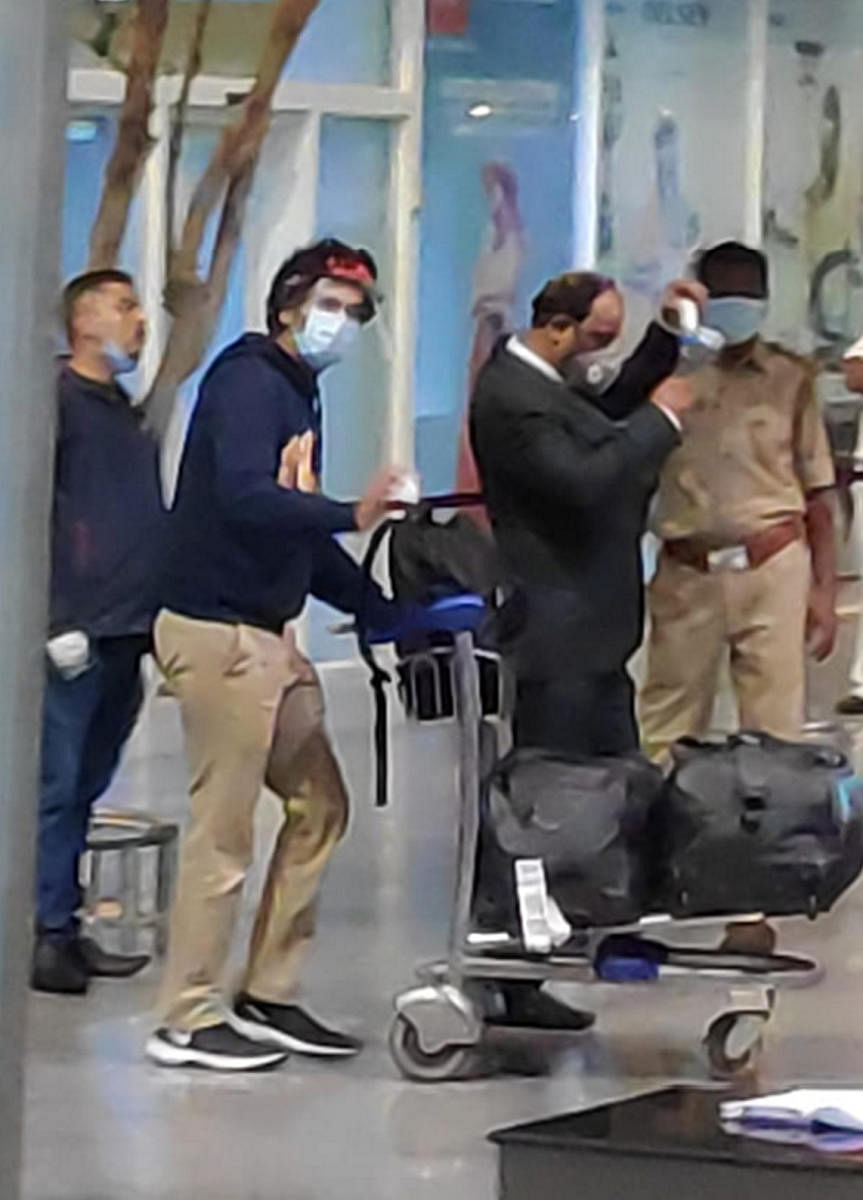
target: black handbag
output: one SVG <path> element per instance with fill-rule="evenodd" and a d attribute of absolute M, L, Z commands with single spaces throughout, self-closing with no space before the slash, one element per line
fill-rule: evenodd
<path fill-rule="evenodd" d="M 805 914 L 813 918 L 829 910 L 863 871 L 863 783 L 842 753 L 832 748 L 785 742 L 762 734 L 739 734 L 717 742 L 681 741 L 673 750 L 674 765 L 657 812 L 664 876 L 661 898 L 676 918 L 758 912 L 776 916 Z"/>

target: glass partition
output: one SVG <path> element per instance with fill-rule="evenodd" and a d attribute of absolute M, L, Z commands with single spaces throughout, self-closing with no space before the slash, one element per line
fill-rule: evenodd
<path fill-rule="evenodd" d="M 696 248 L 744 234 L 747 189 L 746 170 L 747 140 L 750 136 L 747 111 L 748 29 L 751 7 L 747 0 L 724 0 L 720 3 L 607 5 L 598 240 L 600 269 L 625 282 L 632 333 L 640 332 L 667 280 L 685 273 Z"/>
<path fill-rule="evenodd" d="M 449 491 L 455 482 L 458 439 L 472 376 L 501 332 L 522 322 L 539 280 L 567 268 L 572 259 L 574 122 L 573 97 L 578 7 L 577 3 L 508 3 L 501 0 L 471 0 L 456 21 L 458 5 L 441 5 L 427 44 L 423 212 L 421 234 L 420 315 L 416 387 L 416 440 L 418 465 L 427 491 Z"/>
<path fill-rule="evenodd" d="M 390 82 L 390 0 L 322 0 L 310 20 L 286 70 L 287 78 L 312 83 L 386 84 Z"/>
<path fill-rule="evenodd" d="M 321 127 L 316 236 L 332 236 L 370 250 L 378 265 L 380 289 L 384 297 L 377 320 L 366 330 L 346 362 L 329 370 L 322 378 L 324 433 L 323 484 L 328 495 L 344 499 L 358 498 L 386 456 L 391 345 L 389 336 L 393 270 L 391 241 L 387 217 L 392 128 L 389 121 L 353 118 L 326 117 Z M 333 636 L 329 629 L 343 618 L 322 603 L 311 601 L 308 608 L 307 644 L 315 661 L 337 660 L 353 655 L 354 639 Z"/>
<path fill-rule="evenodd" d="M 393 271 L 387 217 L 391 132 L 390 122 L 354 118 L 326 117 L 321 128 L 316 237 L 332 237 L 369 249 L 378 264 L 380 290 L 384 297 L 379 316 L 344 364 L 334 367 L 322 377 L 325 437 L 324 480 L 328 494 L 341 498 L 357 498 L 384 458 L 390 369 L 389 329 Z"/>
<path fill-rule="evenodd" d="M 116 123 L 114 117 L 97 111 L 91 112 L 82 109 L 76 112 L 66 125 L 66 156 L 65 199 L 62 210 L 62 254 L 61 275 L 64 281 L 83 271 L 87 265 L 90 232 L 100 203 L 100 182 L 113 149 Z M 120 258 L 120 265 L 135 275 L 138 267 L 141 224 L 141 201 L 136 196 Z"/>

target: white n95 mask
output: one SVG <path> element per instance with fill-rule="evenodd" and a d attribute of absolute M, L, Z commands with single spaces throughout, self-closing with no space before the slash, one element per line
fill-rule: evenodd
<path fill-rule="evenodd" d="M 619 352 L 607 349 L 585 353 L 578 356 L 571 365 L 567 373 L 567 381 L 570 387 L 591 396 L 602 396 L 611 388 L 620 376 L 623 364 Z"/>

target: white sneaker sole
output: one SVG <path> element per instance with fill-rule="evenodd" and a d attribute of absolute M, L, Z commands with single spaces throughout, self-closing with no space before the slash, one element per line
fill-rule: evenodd
<path fill-rule="evenodd" d="M 360 1049 L 328 1047 L 303 1041 L 274 1027 L 243 1019 L 233 1012 L 229 1018 L 229 1022 L 236 1032 L 258 1044 L 278 1047 L 287 1053 L 293 1053 L 309 1057 L 342 1058 L 355 1057 L 360 1053 Z"/>
<path fill-rule="evenodd" d="M 217 1055 L 189 1047 L 180 1047 L 154 1035 L 149 1038 L 145 1047 L 146 1056 L 156 1065 L 164 1067 L 199 1067 L 220 1072 L 248 1072 L 269 1070 L 286 1061 L 287 1055 L 280 1051 L 275 1051 L 270 1055 L 240 1056 Z"/>

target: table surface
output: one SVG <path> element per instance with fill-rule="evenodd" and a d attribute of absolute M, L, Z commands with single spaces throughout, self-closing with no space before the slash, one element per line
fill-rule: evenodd
<path fill-rule="evenodd" d="M 693 1159 L 752 1167 L 764 1167 L 859 1173 L 863 1177 L 863 1137 L 859 1138 L 860 1153 L 832 1153 L 806 1145 L 788 1145 L 725 1133 L 719 1123 L 719 1104 L 736 1093 L 714 1088 L 668 1088 L 634 1099 L 498 1131 L 490 1139 L 499 1145 L 553 1149 L 577 1153 L 587 1151 L 626 1156 Z"/>

